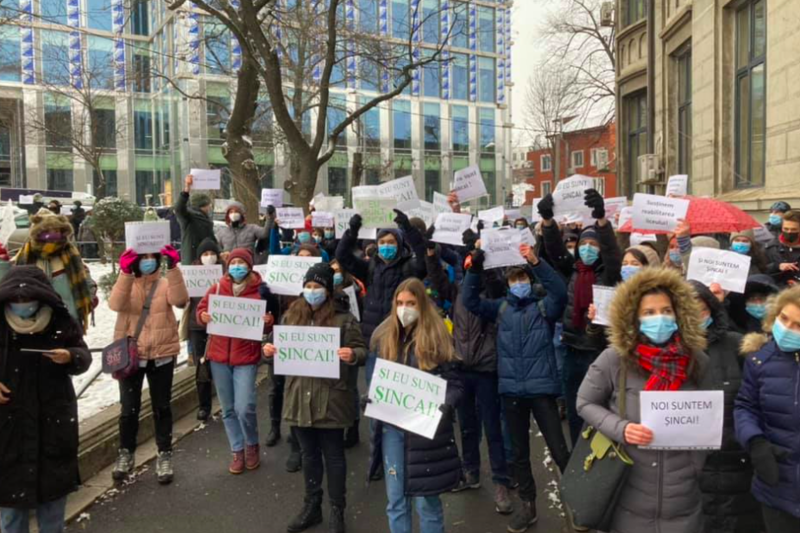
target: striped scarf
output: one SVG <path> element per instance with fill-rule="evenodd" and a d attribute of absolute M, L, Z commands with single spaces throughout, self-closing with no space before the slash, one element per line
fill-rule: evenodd
<path fill-rule="evenodd" d="M 64 266 L 64 270 L 69 282 L 76 308 L 78 320 L 85 332 L 88 327 L 88 321 L 92 308 L 92 298 L 90 292 L 85 268 L 80 254 L 72 242 L 45 242 L 29 239 L 24 245 L 15 259 L 16 265 L 35 265 L 38 260 L 48 260 L 55 257 L 61 260 Z"/>
<path fill-rule="evenodd" d="M 689 363 L 689 357 L 684 351 L 677 334 L 671 342 L 663 348 L 640 344 L 636 348 L 639 366 L 649 372 L 650 376 L 644 387 L 644 391 L 677 391 L 687 379 L 687 370 Z"/>

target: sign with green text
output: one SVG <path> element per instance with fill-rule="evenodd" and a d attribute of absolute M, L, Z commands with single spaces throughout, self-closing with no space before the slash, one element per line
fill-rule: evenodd
<path fill-rule="evenodd" d="M 276 375 L 284 375 L 339 379 L 340 375 L 340 360 L 338 354 L 340 346 L 340 329 L 333 327 L 283 326 L 274 326 L 273 343 L 276 349 L 274 360 L 274 370 Z"/>
<path fill-rule="evenodd" d="M 254 270 L 260 274 L 263 280 L 274 294 L 280 295 L 297 296 L 303 291 L 303 280 L 308 269 L 314 264 L 322 261 L 321 257 L 286 256 L 274 254 L 270 254 L 266 265 L 255 265 Z"/>
<path fill-rule="evenodd" d="M 396 215 L 393 210 L 397 207 L 397 201 L 393 198 L 358 198 L 354 200 L 354 207 L 361 216 L 364 228 L 395 228 L 394 219 Z"/>
<path fill-rule="evenodd" d="M 211 316 L 211 321 L 207 326 L 207 333 L 228 337 L 261 341 L 263 336 L 264 322 L 263 318 L 267 310 L 267 301 L 216 295 L 213 294 L 209 296 L 208 312 Z"/>
<path fill-rule="evenodd" d="M 222 278 L 223 273 L 221 264 L 215 265 L 179 265 L 186 288 L 190 297 L 203 297 L 209 289 Z"/>
<path fill-rule="evenodd" d="M 443 379 L 423 371 L 379 358 L 376 362 L 369 392 L 370 403 L 368 403 L 365 415 L 391 424 L 411 432 L 431 439 L 435 436 L 442 414 L 439 408 L 445 401 L 447 382 Z"/>

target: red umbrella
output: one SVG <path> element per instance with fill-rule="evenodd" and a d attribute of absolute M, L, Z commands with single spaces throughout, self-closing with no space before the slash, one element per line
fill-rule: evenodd
<path fill-rule="evenodd" d="M 731 233 L 759 227 L 760 223 L 751 216 L 736 206 L 716 199 L 710 198 L 687 196 L 683 198 L 690 200 L 686 220 L 691 227 L 691 234 Z M 629 233 L 634 231 L 631 219 L 621 227 L 618 231 Z M 637 233 L 648 234 L 669 233 L 661 230 L 636 230 Z"/>

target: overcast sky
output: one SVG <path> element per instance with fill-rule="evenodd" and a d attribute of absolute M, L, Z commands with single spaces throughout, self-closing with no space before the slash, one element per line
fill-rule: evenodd
<path fill-rule="evenodd" d="M 554 2 L 546 0 L 516 0 L 512 12 L 512 28 L 514 43 L 512 50 L 512 74 L 514 85 L 512 92 L 512 120 L 515 125 L 514 135 L 515 143 L 524 143 L 525 132 L 518 130 L 524 126 L 524 119 L 523 114 L 525 94 L 525 90 L 529 77 L 534 73 L 536 64 L 539 60 L 541 53 L 541 46 L 537 46 L 537 34 L 543 18 Z"/>

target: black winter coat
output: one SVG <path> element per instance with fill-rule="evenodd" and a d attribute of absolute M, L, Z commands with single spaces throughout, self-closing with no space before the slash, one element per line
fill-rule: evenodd
<path fill-rule="evenodd" d="M 204 239 L 209 238 L 214 238 L 214 227 L 212 219 L 207 215 L 201 211 L 189 206 L 189 193 L 181 191 L 175 205 L 175 214 L 181 229 L 181 247 L 180 252 L 182 265 L 191 265 L 197 258 L 197 248 Z"/>
<path fill-rule="evenodd" d="M 14 266 L 0 283 L 0 381 L 11 390 L 11 402 L 0 406 L 0 507 L 33 508 L 39 504 L 57 500 L 76 490 L 80 482 L 78 466 L 78 423 L 77 402 L 71 378 L 86 371 L 91 363 L 91 357 L 82 337 L 82 329 L 72 317 L 42 271 L 34 266 Z M 6 303 L 18 297 L 28 300 L 37 300 L 53 309 L 52 320 L 43 332 L 35 334 L 18 334 L 9 327 L 3 313 Z M 39 353 L 21 352 L 21 348 L 46 349 L 68 349 L 73 357 L 71 364 L 59 365 Z"/>

